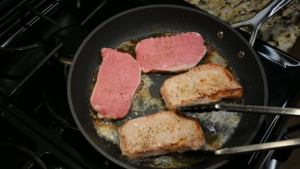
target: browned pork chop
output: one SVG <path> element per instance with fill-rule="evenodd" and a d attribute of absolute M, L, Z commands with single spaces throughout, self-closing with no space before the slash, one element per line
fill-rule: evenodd
<path fill-rule="evenodd" d="M 243 88 L 236 82 L 231 74 L 223 67 L 219 65 L 213 64 L 203 64 L 203 65 L 196 67 L 185 73 L 168 79 L 164 82 L 160 90 L 163 99 L 166 105 L 167 109 L 174 110 L 180 107 L 191 106 L 199 104 L 203 104 L 220 101 L 223 98 L 238 98 L 242 97 L 243 92 Z"/>
<path fill-rule="evenodd" d="M 120 143 L 120 147 L 123 155 L 127 156 L 134 159 L 139 159 L 168 153 L 177 151 L 190 150 L 198 150 L 204 147 L 205 143 L 204 134 L 200 126 L 196 120 L 187 117 L 181 114 L 171 111 L 165 111 L 154 114 L 148 116 L 142 117 L 127 121 L 119 130 Z"/>

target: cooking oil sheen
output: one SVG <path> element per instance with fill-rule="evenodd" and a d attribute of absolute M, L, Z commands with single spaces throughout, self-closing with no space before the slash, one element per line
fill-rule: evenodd
<path fill-rule="evenodd" d="M 119 136 L 118 129 L 127 121 L 135 118 L 142 117 L 158 112 L 167 110 L 161 96 L 153 96 L 150 91 L 152 85 L 159 85 L 150 77 L 161 76 L 159 73 L 153 74 L 141 74 L 141 85 L 134 97 L 130 111 L 126 117 L 122 119 L 110 120 L 101 119 L 97 118 L 96 113 L 91 107 L 90 109 L 96 130 L 99 136 L 109 141 L 114 144 L 119 145 Z M 185 113 L 186 116 L 193 118 L 197 120 L 205 134 L 206 148 L 208 150 L 218 150 L 231 138 L 241 119 L 242 114 L 223 111 L 213 111 L 215 112 L 199 113 Z M 140 160 L 131 159 L 123 156 L 121 157 L 137 165 L 159 168 L 176 168 L 189 166 L 197 163 L 203 160 L 203 158 L 188 156 L 182 154 L 174 153 Z M 210 45 L 206 44 L 208 49 L 204 60 L 198 64 L 207 63 L 215 63 L 227 68 L 232 73 L 236 80 L 239 80 L 236 74 L 229 65 L 224 57 L 219 53 Z M 136 55 L 134 50 L 136 45 L 139 41 L 138 39 L 133 39 L 123 43 L 116 48 L 118 51 L 128 53 L 134 57 Z M 160 37 L 173 35 L 170 33 L 169 33 L 159 35 L 155 34 L 155 37 Z M 236 103 L 238 99 L 227 99 L 227 103 Z"/>

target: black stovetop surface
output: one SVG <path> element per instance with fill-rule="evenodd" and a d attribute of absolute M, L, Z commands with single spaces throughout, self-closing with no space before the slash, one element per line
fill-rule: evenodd
<path fill-rule="evenodd" d="M 15 25 L 14 29 L 10 28 L 0 39 L 1 47 L 10 48 L 38 44 L 39 47 L 30 50 L 9 52 L 5 51 L 0 52 L 0 114 L 0 142 L 13 143 L 27 148 L 39 156 L 48 168 L 121 168 L 107 159 L 93 148 L 87 141 L 76 127 L 70 112 L 67 99 L 66 84 L 66 78 L 68 66 L 61 64 L 55 56 L 48 55 L 53 49 L 49 47 L 49 42 L 53 46 L 49 40 L 55 31 L 60 30 L 58 26 L 44 20 L 39 19 L 33 24 L 29 17 L 34 17 L 33 13 L 26 14 L 25 6 L 21 4 L 17 9 L 21 11 L 17 15 L 23 19 Z M 78 25 L 86 18 L 95 7 L 103 3 L 100 9 L 83 25 L 86 31 L 90 32 L 98 25 L 110 17 L 125 10 L 144 5 L 165 3 L 182 5 L 192 7 L 189 3 L 179 0 L 173 1 L 128 0 L 122 1 L 112 0 L 99 2 L 95 0 L 81 1 L 79 10 L 77 2 L 65 0 L 57 1 L 51 0 L 45 1 L 39 0 L 23 1 L 29 5 L 36 6 L 36 10 L 45 11 L 51 3 L 53 9 L 48 12 L 49 17 L 61 26 Z M 289 106 L 298 91 L 300 83 L 300 62 L 285 54 L 268 46 L 259 40 L 254 47 L 265 69 L 268 83 L 268 105 L 282 107 Z M 39 168 L 33 160 L 19 151 L 1 147 L 0 143 L 0 168 Z M 264 142 L 271 139 L 273 126 L 281 121 L 279 116 L 266 116 L 262 127 L 253 143 Z M 247 154 L 239 156 L 220 168 L 251 168 L 256 164 L 259 154 Z M 15 39 L 9 39 L 20 29 L 25 31 Z M 5 10 L 0 7 L 0 17 L 6 16 Z M 63 46 L 58 50 L 68 50 Z M 26 23 L 29 19 L 32 25 Z M 38 72 L 32 72 L 38 67 Z M 11 6 L 12 1 L 6 2 Z M 31 73 L 35 76 L 29 78 Z M 5 25 L 0 30 L 4 31 Z M 19 160 L 10 160 L 14 158 Z M 48 60 L 44 59 L 49 56 Z"/>

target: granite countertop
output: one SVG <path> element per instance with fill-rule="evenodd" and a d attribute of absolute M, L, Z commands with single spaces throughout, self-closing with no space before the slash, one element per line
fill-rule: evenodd
<path fill-rule="evenodd" d="M 296 41 L 300 33 L 300 4 L 297 0 L 293 0 L 283 9 L 276 14 L 265 23 L 261 27 L 259 31 L 258 38 L 264 41 L 282 51 L 288 53 Z M 272 0 L 184 0 L 187 2 L 227 22 L 231 24 L 250 19 L 266 5 Z"/>

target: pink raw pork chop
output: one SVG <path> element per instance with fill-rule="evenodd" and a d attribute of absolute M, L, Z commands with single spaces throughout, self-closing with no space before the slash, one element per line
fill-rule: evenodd
<path fill-rule="evenodd" d="M 97 81 L 94 88 L 90 101 L 92 106 L 94 110 L 98 112 L 98 117 L 101 118 L 113 119 L 124 118 L 128 113 L 134 96 L 140 84 L 141 70 L 140 66 L 135 59 L 133 59 L 131 55 L 124 53 L 119 52 L 113 49 L 103 48 L 101 51 L 101 53 L 103 60 L 98 73 Z"/>
<path fill-rule="evenodd" d="M 137 44 L 136 49 L 136 54 L 137 60 L 141 67 L 144 73 L 153 72 L 181 72 L 186 71 L 196 66 L 199 61 L 203 58 L 206 52 L 206 48 L 202 36 L 197 33 L 191 32 L 187 33 L 183 33 L 175 36 L 159 38 L 152 38 L 143 40 Z"/>

